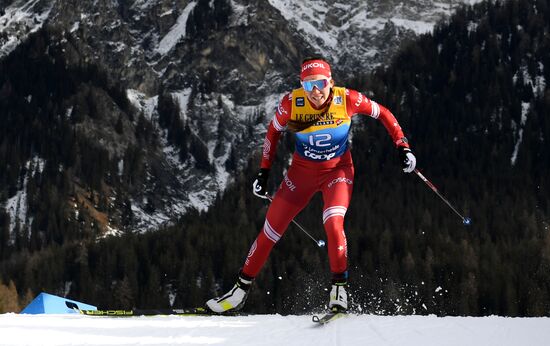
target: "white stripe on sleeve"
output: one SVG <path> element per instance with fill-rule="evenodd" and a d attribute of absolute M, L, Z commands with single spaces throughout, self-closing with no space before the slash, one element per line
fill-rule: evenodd
<path fill-rule="evenodd" d="M 376 119 L 378 119 L 378 118 L 380 114 L 380 108 L 378 104 L 376 102 L 371 100 L 372 111 L 371 116 L 372 117 Z"/>
<path fill-rule="evenodd" d="M 284 130 L 284 128 L 279 122 L 276 115 L 275 115 L 272 122 L 275 129 L 280 132 Z"/>

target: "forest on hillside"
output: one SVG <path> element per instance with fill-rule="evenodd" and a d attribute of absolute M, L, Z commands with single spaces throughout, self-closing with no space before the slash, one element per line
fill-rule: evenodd
<path fill-rule="evenodd" d="M 550 0 L 492 1 L 460 9 L 451 19 L 436 26 L 433 32 L 405 44 L 387 68 L 359 73 L 353 80 L 336 82 L 361 91 L 394 112 L 417 155 L 418 167 L 458 209 L 474 221 L 468 228 L 417 176 L 401 172 L 397 152 L 383 126 L 374 119 L 355 117 L 352 150 L 356 170 L 354 194 L 346 219 L 351 299 L 355 310 L 368 313 L 399 314 L 542 316 L 550 315 L 550 151 L 548 143 L 550 136 L 550 90 L 547 85 L 550 80 Z M 93 236 L 75 241 L 58 222 L 56 229 L 62 239 L 43 242 L 22 237 L 15 245 L 7 242 L 7 215 L 0 215 L 0 295 L 18 296 L 20 308 L 34 294 L 45 291 L 107 308 L 150 308 L 195 306 L 231 287 L 251 245 L 263 224 L 267 204 L 251 194 L 251 185 L 259 164 L 259 153 L 235 179 L 235 183 L 219 196 L 208 212 L 191 211 L 175 224 L 147 234 L 127 234 L 95 241 Z M 255 282 L 245 310 L 256 313 L 304 313 L 321 309 L 327 302 L 330 279 L 327 254 L 292 224 Z M 296 220 L 319 239 L 323 238 L 320 195 L 306 208 Z M 281 181 L 289 152 L 293 151 L 293 139 L 287 134 L 282 139 L 270 183 L 273 192 Z M 43 198 L 54 198 L 61 180 L 41 180 L 39 190 L 52 192 Z M 17 179 L 18 173 L 8 170 L 0 174 L 2 181 Z M 0 158 L 8 157 L 9 145 L 0 138 Z M 76 138 L 60 136 L 58 145 Z M 107 176 L 93 174 L 99 184 Z M 17 129 L 31 135 L 21 123 Z"/>

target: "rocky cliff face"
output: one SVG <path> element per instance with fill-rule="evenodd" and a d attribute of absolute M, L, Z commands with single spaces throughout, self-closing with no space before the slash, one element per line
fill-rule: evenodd
<path fill-rule="evenodd" d="M 40 30 L 53 30 L 68 66 L 95 65 L 106 71 L 110 83 L 122 86 L 136 114 L 142 115 L 156 131 L 155 147 L 141 148 L 145 153 L 145 172 L 140 187 L 128 192 L 132 213 L 131 228 L 135 230 L 154 229 L 184 213 L 190 207 L 206 209 L 217 194 L 223 191 L 235 173 L 242 169 L 250 157 L 258 153 L 265 128 L 282 94 L 298 85 L 297 70 L 302 57 L 321 53 L 334 63 L 336 78 L 345 81 L 354 75 L 388 63 L 392 55 L 403 41 L 429 31 L 437 21 L 446 17 L 461 2 L 449 0 L 436 2 L 421 0 L 405 2 L 390 0 L 381 2 L 318 0 L 293 1 L 287 0 L 137 0 L 133 1 L 113 0 L 55 0 L 5 1 L 0 2 L 0 60 L 10 55 L 29 35 Z M 103 122 L 84 117 L 79 126 L 85 135 L 104 146 L 124 166 L 123 152 L 135 143 L 137 116 L 123 117 L 128 111 L 108 97 L 99 97 Z M 168 110 L 177 111 L 182 132 L 178 141 L 170 140 L 170 129 L 161 122 Z M 118 135 L 107 129 L 118 118 L 123 129 Z M 68 102 L 67 111 L 75 110 Z M 147 208 L 152 202 L 156 208 Z"/>

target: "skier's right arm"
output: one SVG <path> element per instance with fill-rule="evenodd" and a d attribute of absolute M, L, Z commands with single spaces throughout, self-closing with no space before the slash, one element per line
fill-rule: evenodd
<path fill-rule="evenodd" d="M 266 198 L 267 190 L 267 182 L 270 170 L 275 157 L 277 145 L 282 132 L 286 129 L 286 125 L 290 117 L 292 102 L 292 92 L 284 96 L 278 106 L 273 118 L 269 124 L 264 141 L 260 170 L 253 184 L 253 192 L 257 197 Z"/>

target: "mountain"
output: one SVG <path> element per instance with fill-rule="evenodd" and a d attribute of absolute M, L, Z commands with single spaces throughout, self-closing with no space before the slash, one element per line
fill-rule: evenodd
<path fill-rule="evenodd" d="M 0 108 L 5 116 L 0 124 L 0 161 L 6 163 L 0 177 L 1 192 L 14 208 L 33 216 L 30 230 L 16 221 L 10 234 L 11 216 L 0 214 L 0 271 L 6 290 L 24 302 L 32 291 L 45 290 L 107 307 L 125 308 L 136 306 L 146 308 L 195 306 L 231 287 L 250 246 L 264 222 L 266 204 L 249 192 L 257 166 L 256 148 L 269 115 L 250 116 L 246 126 L 222 117 L 206 110 L 218 108 L 235 115 L 256 111 L 251 101 L 284 90 L 279 82 L 295 80 L 294 62 L 283 60 L 276 63 L 290 67 L 287 73 L 267 74 L 273 79 L 261 79 L 263 62 L 264 42 L 251 41 L 243 46 L 232 38 L 238 27 L 220 34 L 214 29 L 224 23 L 223 15 L 203 26 L 200 15 L 190 10 L 185 37 L 157 62 L 165 76 L 155 97 L 140 91 L 127 92 L 130 73 L 109 70 L 107 62 L 90 64 L 80 52 L 82 41 L 71 37 L 62 45 L 63 30 L 38 30 L 2 61 L 0 73 Z M 550 237 L 548 232 L 550 157 L 547 142 L 550 136 L 548 79 L 550 4 L 545 0 L 485 2 L 458 9 L 449 19 L 434 26 L 433 32 L 404 43 L 387 64 L 365 74 L 357 73 L 344 81 L 395 112 L 417 156 L 419 168 L 472 224 L 468 228 L 417 176 L 403 174 L 385 129 L 373 119 L 357 117 L 352 138 L 352 152 L 356 170 L 353 199 L 346 216 L 351 298 L 355 311 L 385 314 L 547 316 L 550 309 Z M 256 313 L 300 314 L 321 308 L 326 302 L 329 279 L 326 253 L 292 225 L 257 279 L 244 309 Z M 105 233 L 95 225 L 102 218 L 131 230 L 141 212 L 132 196 L 143 194 L 144 210 L 153 215 L 165 205 L 177 205 L 155 196 L 178 191 L 170 187 L 182 178 L 169 169 L 171 163 L 198 183 L 219 175 L 221 161 L 232 175 L 223 194 L 216 195 L 207 210 L 188 209 L 180 219 L 151 232 L 100 238 Z M 296 220 L 317 238 L 324 238 L 321 217 L 322 200 L 317 195 Z M 293 143 L 290 136 L 282 136 L 279 154 L 270 176 L 271 190 L 281 181 Z M 241 85 L 220 77 L 221 70 L 247 81 L 230 99 L 224 89 Z M 179 93 L 178 68 L 204 77 L 187 80 L 190 88 Z M 283 26 L 278 29 L 272 49 L 282 57 L 282 37 L 296 37 Z M 253 17 L 238 17 L 259 28 L 271 22 L 258 10 Z M 222 157 L 226 149 L 221 143 L 232 142 L 233 154 L 214 165 L 211 157 Z M 239 144 L 252 150 L 248 158 L 235 149 Z M 226 139 L 208 139 L 214 132 Z M 209 49 L 208 42 L 223 42 Z M 68 205 L 64 196 L 74 196 Z M 186 121 L 180 121 L 185 108 Z"/>
<path fill-rule="evenodd" d="M 52 241 L 51 232 L 66 232 L 72 227 L 91 237 L 156 229 L 164 223 L 171 223 L 192 208 L 205 211 L 258 151 L 267 124 L 281 95 L 297 85 L 297 67 L 304 56 L 321 53 L 334 62 L 336 78 L 345 82 L 358 73 L 368 74 L 374 67 L 387 64 L 401 43 L 431 30 L 438 20 L 446 18 L 462 1 L 411 1 L 406 6 L 397 1 L 374 2 L 354 1 L 343 3 L 332 1 L 179 1 L 169 0 L 109 1 L 5 0 L 0 3 L 0 55 L 2 70 L 3 121 L 12 125 L 6 127 L 3 137 L 18 145 L 2 157 L 7 164 L 0 174 L 3 182 L 0 197 L 5 209 L 11 245 L 24 233 L 29 238 L 37 231 L 35 249 Z M 28 182 L 35 180 L 49 181 L 59 200 L 54 206 L 40 187 L 30 194 Z M 47 143 L 59 141 L 59 134 L 65 140 L 57 145 L 62 158 L 51 158 Z M 49 214 L 57 214 L 57 220 L 73 216 L 67 223 L 51 225 Z M 53 117 L 59 128 L 50 133 L 42 127 L 50 125 Z M 48 165 L 58 165 L 57 173 L 43 174 Z M 28 113 L 25 124 L 13 124 L 22 119 L 21 112 Z M 64 89 L 53 95 L 48 94 L 54 85 Z M 35 139 L 49 133 L 40 145 Z M 43 73 L 32 66 L 38 66 L 51 73 Z M 27 125 L 40 122 L 32 131 Z M 67 188 L 58 191 L 59 181 Z M 22 141 L 21 133 L 29 134 Z"/>

